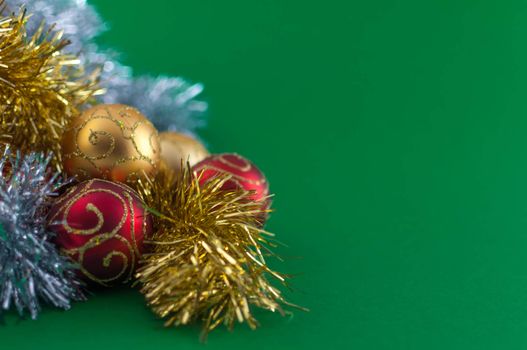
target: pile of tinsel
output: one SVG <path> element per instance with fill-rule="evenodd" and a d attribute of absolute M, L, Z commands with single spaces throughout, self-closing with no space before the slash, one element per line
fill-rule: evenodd
<path fill-rule="evenodd" d="M 207 103 L 196 99 L 204 89 L 201 84 L 192 84 L 179 77 L 158 77 L 144 76 L 134 77 L 131 67 L 126 66 L 117 61 L 118 55 L 115 51 L 101 49 L 94 41 L 96 37 L 107 29 L 97 12 L 86 0 L 5 0 L 6 8 L 3 13 L 15 12 L 24 7 L 31 13 L 26 25 L 27 36 L 32 36 L 42 30 L 51 30 L 51 34 L 60 33 L 68 41 L 68 45 L 63 48 L 62 53 L 75 56 L 80 62 L 79 67 L 83 67 L 86 76 L 94 75 L 99 77 L 100 88 L 104 89 L 104 93 L 97 94 L 97 100 L 102 103 L 119 103 L 136 107 L 152 121 L 158 130 L 175 130 L 193 132 L 195 128 L 203 125 L 203 115 L 207 108 Z M 42 23 L 50 24 L 45 28 L 41 27 Z"/>
<path fill-rule="evenodd" d="M 149 117 L 159 131 L 176 130 L 192 135 L 202 123 L 207 104 L 197 99 L 203 88 L 200 84 L 192 84 L 178 77 L 134 76 L 131 68 L 119 63 L 115 52 L 101 49 L 93 40 L 107 28 L 94 9 L 84 0 L 6 0 L 1 5 L 0 34 L 0 311 L 15 308 L 22 317 L 27 310 L 32 318 L 37 318 L 42 303 L 66 309 L 70 308 L 73 301 L 84 300 L 86 286 L 78 280 L 75 264 L 53 244 L 53 234 L 47 227 L 47 216 L 54 199 L 68 182 L 62 174 L 60 138 L 72 118 L 91 106 L 99 104 L 123 104 L 135 107 Z M 137 190 L 152 213 L 157 213 L 158 230 L 149 239 L 157 245 L 152 254 L 146 254 L 135 277 L 150 306 L 157 315 L 166 318 L 166 325 L 181 325 L 197 320 L 204 321 L 204 334 L 221 324 L 231 327 L 236 321 L 247 322 L 253 329 L 257 324 L 249 305 L 283 313 L 282 305 L 289 305 L 278 290 L 269 283 L 267 276 L 285 284 L 286 276 L 273 271 L 265 264 L 264 255 L 270 255 L 268 234 L 254 214 L 261 211 L 260 204 L 251 202 L 251 193 L 240 191 L 219 191 L 230 177 L 220 177 L 202 186 L 188 168 L 180 176 L 165 175 L 144 183 Z M 178 247 L 178 254 L 171 248 L 175 243 Z M 201 226 L 192 224 L 192 220 L 199 220 Z M 197 236 L 205 237 L 196 244 Z M 211 228 L 206 233 L 201 227 Z"/>

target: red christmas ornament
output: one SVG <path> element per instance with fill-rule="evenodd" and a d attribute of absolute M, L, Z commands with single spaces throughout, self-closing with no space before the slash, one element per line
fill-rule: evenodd
<path fill-rule="evenodd" d="M 233 177 L 224 183 L 222 189 L 227 190 L 231 190 L 240 188 L 249 191 L 255 191 L 249 198 L 255 201 L 262 201 L 263 205 L 263 209 L 267 209 L 271 203 L 267 197 L 269 193 L 269 185 L 263 173 L 251 162 L 238 154 L 230 153 L 211 155 L 198 163 L 192 168 L 194 172 L 199 178 L 200 184 L 204 183 L 220 174 L 228 174 Z M 266 220 L 267 215 L 262 215 L 262 222 Z"/>
<path fill-rule="evenodd" d="M 58 199 L 53 205 L 49 215 L 49 228 L 57 234 L 55 240 L 58 246 L 75 261 L 79 264 L 81 275 L 87 280 L 105 286 L 127 281 L 131 279 L 143 250 L 143 239 L 152 232 L 152 219 L 144 207 L 137 194 L 126 185 L 99 179 L 93 179 L 76 185 Z"/>

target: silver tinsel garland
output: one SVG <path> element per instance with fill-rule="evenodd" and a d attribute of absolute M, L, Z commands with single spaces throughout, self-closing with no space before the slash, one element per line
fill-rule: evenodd
<path fill-rule="evenodd" d="M 202 84 L 191 84 L 178 77 L 159 77 L 141 76 L 134 79 L 132 69 L 117 62 L 117 53 L 107 50 L 101 50 L 94 41 L 95 37 L 105 30 L 106 26 L 94 8 L 84 0 L 5 0 L 9 10 L 17 9 L 23 5 L 32 16 L 28 24 L 28 34 L 33 34 L 43 20 L 48 25 L 55 24 L 57 30 L 63 31 L 65 37 L 72 42 L 65 50 L 69 53 L 78 54 L 88 72 L 98 69 L 102 69 L 101 86 L 107 90 L 105 94 L 99 97 L 99 101 L 103 103 L 119 103 L 131 105 L 137 108 L 150 119 L 160 131 L 169 130 L 193 133 L 196 128 L 203 125 L 203 116 L 207 108 L 207 103 L 196 99 L 203 89 Z"/>
<path fill-rule="evenodd" d="M 41 154 L 30 154 L 24 157 L 19 154 L 12 155 L 7 148 L 0 158 L 0 216 L 0 310 L 9 310 L 13 305 L 21 316 L 27 310 L 32 318 L 36 318 L 40 310 L 40 303 L 44 302 L 63 309 L 69 309 L 71 300 L 84 300 L 72 263 L 59 253 L 58 249 L 49 241 L 53 234 L 46 229 L 46 210 L 50 200 L 61 182 L 57 174 L 50 174 L 46 169 L 51 157 L 45 157 Z"/>

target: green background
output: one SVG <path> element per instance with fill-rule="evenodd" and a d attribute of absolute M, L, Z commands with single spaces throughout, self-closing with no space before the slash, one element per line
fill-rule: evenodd
<path fill-rule="evenodd" d="M 140 73 L 180 75 L 204 83 L 210 107 L 208 127 L 199 133 L 214 152 L 240 152 L 264 169 L 276 194 L 275 212 L 268 226 L 289 247 L 278 249 L 287 262 L 273 264 L 274 268 L 296 274 L 291 300 L 310 308 L 310 313 L 296 312 L 292 318 L 258 312 L 263 327 L 254 332 L 241 325 L 232 333 L 222 329 L 211 334 L 207 346 L 198 343 L 198 326 L 167 330 L 145 307 L 139 292 L 127 289 L 98 292 L 88 302 L 77 304 L 67 313 L 46 308 L 38 321 L 19 320 L 11 314 L 5 327 L 0 327 L 0 346 L 11 345 L 8 349 L 37 348 L 50 345 L 55 349 L 184 349 L 197 348 L 240 349 L 322 348 L 363 349 L 525 349 L 527 343 L 527 1 L 466 1 L 456 0 L 418 1 L 312 1 L 274 0 L 246 1 L 92 0 L 113 29 L 100 38 L 100 44 L 122 50 L 124 62 Z"/>

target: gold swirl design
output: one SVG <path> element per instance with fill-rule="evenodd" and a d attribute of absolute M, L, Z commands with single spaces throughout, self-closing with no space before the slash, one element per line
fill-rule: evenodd
<path fill-rule="evenodd" d="M 216 159 L 230 167 L 243 172 L 247 172 L 251 170 L 252 169 L 252 165 L 249 161 L 237 154 L 233 153 L 229 154 L 222 154 L 215 156 L 215 160 Z M 238 159 L 242 164 L 240 165 L 237 164 L 232 162 L 227 158 L 229 157 L 234 157 Z"/>
<path fill-rule="evenodd" d="M 221 168 L 208 162 L 197 166 L 194 172 L 198 175 L 202 172 L 208 170 L 214 171 L 218 173 L 227 173 L 231 176 L 230 180 L 238 184 L 242 188 L 241 182 L 252 184 L 257 186 L 261 186 L 267 183 L 265 176 L 258 170 L 261 175 L 259 179 L 250 179 L 227 170 L 228 169 Z M 249 161 L 240 156 L 236 154 L 220 154 L 212 157 L 211 158 L 212 161 L 217 160 L 222 163 L 235 169 L 243 172 L 247 172 L 251 170 L 253 166 Z M 231 162 L 225 157 L 230 155 L 237 157 L 245 163 L 241 166 Z M 266 194 L 269 192 L 266 190 Z"/>
<path fill-rule="evenodd" d="M 81 245 L 73 248 L 68 247 L 63 249 L 65 253 L 73 257 L 79 264 L 81 272 L 91 280 L 105 286 L 109 285 L 118 280 L 129 281 L 135 269 L 137 261 L 140 256 L 140 252 L 135 230 L 135 216 L 134 199 L 128 187 L 120 184 L 98 179 L 93 179 L 72 189 L 56 203 L 61 207 L 50 219 L 52 223 L 60 224 L 64 234 L 76 236 L 87 236 L 94 235 Z M 115 226 L 102 230 L 106 222 L 103 211 L 91 202 L 85 205 L 85 212 L 95 214 L 97 221 L 92 228 L 75 228 L 77 223 L 68 221 L 72 207 L 80 202 L 78 201 L 89 194 L 103 193 L 111 196 L 119 202 L 120 208 L 115 208 L 110 215 L 114 215 L 121 209 L 122 214 Z M 113 240 L 117 240 L 125 247 L 125 251 L 111 250 L 103 257 L 100 263 L 105 268 L 110 268 L 116 259 L 120 259 L 122 263 L 122 268 L 109 278 L 101 278 L 92 273 L 86 265 L 86 254 L 94 248 L 99 248 Z M 120 234 L 128 217 L 130 217 L 130 240 Z M 147 226 L 147 213 L 144 213 L 141 223 L 143 238 L 146 234 Z M 101 188 L 100 183 L 109 184 L 113 187 L 117 187 L 118 191 L 108 188 Z"/>
<path fill-rule="evenodd" d="M 241 186 L 241 181 L 259 186 L 264 184 L 268 181 L 263 177 L 260 179 L 249 179 L 237 174 L 230 172 L 225 169 L 209 164 L 207 164 L 196 168 L 195 172 L 198 176 L 202 172 L 208 170 L 214 171 L 218 173 L 227 173 L 232 177 L 228 180 L 235 182 Z"/>
<path fill-rule="evenodd" d="M 147 119 L 135 109 L 124 105 L 99 105 L 89 109 L 77 117 L 64 135 L 62 142 L 64 165 L 66 171 L 71 175 L 75 175 L 82 179 L 95 177 L 117 181 L 133 181 L 137 179 L 155 175 L 160 156 L 160 147 L 157 131 Z"/>
<path fill-rule="evenodd" d="M 266 198 L 269 194 L 269 187 L 267 183 L 267 180 L 263 173 L 249 161 L 240 155 L 233 153 L 228 153 L 224 154 L 220 154 L 210 157 L 208 162 L 198 164 L 194 172 L 198 176 L 207 170 L 215 172 L 219 174 L 228 174 L 231 178 L 225 183 L 234 183 L 238 188 L 247 189 L 247 184 L 262 188 L 262 192 L 258 194 L 258 197 Z M 239 170 L 240 172 L 247 173 L 254 169 L 260 176 L 257 178 L 248 178 L 230 171 L 229 169 L 221 168 L 212 162 L 217 161 L 235 170 Z M 227 158 L 236 157 L 242 164 L 237 164 Z"/>
<path fill-rule="evenodd" d="M 101 154 L 94 156 L 90 157 L 84 153 L 82 155 L 86 156 L 87 159 L 93 161 L 106 158 L 110 156 L 114 152 L 115 148 L 115 139 L 111 133 L 104 131 L 96 131 L 90 130 L 90 134 L 88 140 L 92 146 L 99 146 L 99 135 L 105 136 L 110 139 L 110 144 L 107 151 Z M 89 122 L 95 118 L 90 118 L 84 125 L 83 127 Z M 74 154 L 77 156 L 82 152 L 78 151 Z M 76 138 L 78 141 L 78 130 L 76 134 Z M 92 165 L 97 168 L 96 164 L 92 162 Z"/>

